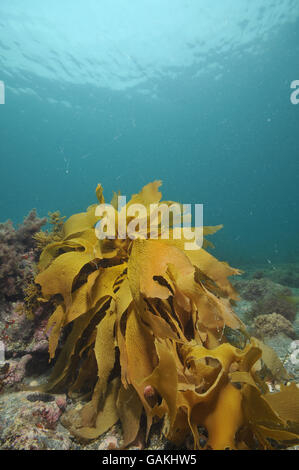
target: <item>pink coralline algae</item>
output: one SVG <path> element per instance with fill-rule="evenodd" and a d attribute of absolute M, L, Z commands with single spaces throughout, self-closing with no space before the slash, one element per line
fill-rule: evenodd
<path fill-rule="evenodd" d="M 49 334 L 46 329 L 48 321 L 47 315 L 46 314 L 46 318 L 43 319 L 35 318 L 35 328 L 32 345 L 30 350 L 33 352 L 43 352 L 48 351 L 48 340 Z"/>
<path fill-rule="evenodd" d="M 62 413 L 61 409 L 56 405 L 55 408 L 52 404 L 50 405 L 46 405 L 42 407 L 40 405 L 37 409 L 37 417 L 41 418 L 40 424 L 49 429 L 54 429 Z"/>
<path fill-rule="evenodd" d="M 35 259 L 34 242 L 33 235 L 39 231 L 46 222 L 46 218 L 39 219 L 34 208 L 24 220 L 23 224 L 19 225 L 17 229 L 14 228 L 13 223 L 9 221 L 0 224 L 0 295 L 8 299 L 15 299 L 22 298 L 24 285 L 27 279 L 32 277 L 32 267 Z"/>
<path fill-rule="evenodd" d="M 61 411 L 64 411 L 67 405 L 66 395 L 65 397 L 65 395 L 61 395 L 56 398 L 56 403 L 57 405 Z"/>
<path fill-rule="evenodd" d="M 62 428 L 57 428 L 62 411 L 57 404 L 55 400 L 59 396 L 52 396 L 44 397 L 39 394 L 34 394 L 34 400 L 29 400 L 28 392 L 24 391 L 19 391 L 0 395 L 0 448 L 12 450 L 67 450 L 71 448 L 72 442 L 67 432 Z M 50 400 L 45 403 L 45 399 Z"/>
<path fill-rule="evenodd" d="M 110 450 L 117 449 L 119 448 L 119 444 L 118 439 L 114 436 L 109 436 L 103 440 L 103 442 L 99 445 L 98 450 Z"/>
<path fill-rule="evenodd" d="M 48 338 L 49 334 L 46 330 L 48 319 L 51 312 L 48 305 L 46 304 L 39 308 L 33 314 L 33 318 L 29 318 L 25 311 L 24 302 L 7 302 L 5 303 L 0 301 L 0 339 L 5 346 L 6 353 L 10 356 L 15 353 L 19 356 L 28 353 L 47 353 L 48 347 Z"/>
<path fill-rule="evenodd" d="M 29 354 L 25 354 L 20 360 L 13 360 L 9 363 L 9 367 L 2 382 L 2 385 L 7 386 L 13 386 L 13 385 L 21 383 L 26 374 L 26 366 L 31 359 L 33 357 Z"/>
<path fill-rule="evenodd" d="M 65 395 L 55 396 L 49 394 L 37 393 L 27 395 L 27 400 L 35 405 L 30 406 L 30 412 L 34 423 L 41 428 L 54 429 L 63 411 L 66 406 L 66 399 Z M 21 418 L 22 417 L 28 416 L 28 411 L 25 407 L 21 414 Z"/>

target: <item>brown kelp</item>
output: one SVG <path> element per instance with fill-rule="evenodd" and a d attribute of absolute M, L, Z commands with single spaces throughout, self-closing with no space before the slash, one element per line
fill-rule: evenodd
<path fill-rule="evenodd" d="M 71 216 L 63 225 L 61 239 L 48 244 L 41 253 L 36 281 L 41 287 L 43 300 L 53 302 L 55 309 L 48 323 L 50 360 L 54 358 L 61 331 L 65 329 L 68 333 L 45 390 L 52 391 L 67 390 L 72 397 L 85 395 L 89 400 L 81 409 L 70 412 L 67 421 L 72 433 L 82 439 L 95 439 L 120 419 L 126 447 L 133 442 L 139 432 L 142 415 L 146 416 L 146 436 L 154 421 L 163 420 L 163 434 L 177 445 L 182 445 L 189 433 L 193 434 L 195 450 L 200 448 L 200 429 L 205 428 L 208 436 L 205 448 L 230 449 L 274 448 L 276 443 L 284 448 L 298 441 L 298 390 L 294 383 L 271 396 L 259 373 L 264 355 L 266 364 L 278 364 L 259 340 L 246 336 L 245 328 L 231 307 L 238 296 L 227 278 L 240 272 L 205 251 L 210 242 L 205 241 L 202 249 L 185 251 L 184 239 L 168 238 L 149 239 L 146 231 L 141 238 L 98 239 L 94 228 L 99 219 L 95 214 L 96 203 L 82 213 Z M 149 205 L 160 202 L 159 181 L 147 185 L 127 203 L 126 208 L 135 203 L 145 206 L 149 217 Z M 229 332 L 237 332 L 244 340 L 242 345 L 229 343 Z M 115 195 L 112 201 L 116 226 L 120 216 Z M 102 187 L 98 185 L 96 192 L 99 203 L 104 203 Z M 212 234 L 221 227 L 204 227 L 204 235 Z M 132 216 L 126 216 L 127 225 L 133 220 Z"/>

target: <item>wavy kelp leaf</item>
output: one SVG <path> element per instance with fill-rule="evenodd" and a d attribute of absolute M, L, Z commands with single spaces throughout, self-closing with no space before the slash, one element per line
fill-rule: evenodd
<path fill-rule="evenodd" d="M 274 425 L 279 427 L 283 425 L 283 421 L 279 417 L 273 410 L 269 403 L 265 399 L 257 389 L 249 385 L 245 385 L 243 390 L 244 404 L 246 411 L 246 415 L 248 412 L 250 418 L 249 422 L 255 425 L 261 424 L 270 427 Z"/>
<path fill-rule="evenodd" d="M 53 369 L 49 380 L 47 384 L 41 388 L 44 390 L 49 391 L 54 390 L 56 386 L 63 382 L 68 373 L 71 368 L 72 364 L 72 359 L 74 355 L 77 342 L 80 340 L 82 333 L 89 324 L 95 313 L 94 311 L 90 311 L 78 318 L 74 323 L 71 331 L 67 338 L 65 343 L 60 353 Z"/>
<path fill-rule="evenodd" d="M 95 390 L 100 400 L 106 389 L 109 375 L 113 368 L 115 360 L 115 350 L 114 327 L 116 319 L 116 315 L 114 311 L 109 311 L 102 320 L 97 327 L 97 332 L 94 350 L 98 368 L 98 383 Z M 107 351 L 109 351 L 109 355 L 107 357 Z"/>
<path fill-rule="evenodd" d="M 62 305 L 58 305 L 56 309 L 50 318 L 47 324 L 46 330 L 48 331 L 51 330 L 49 337 L 49 363 L 53 357 L 54 357 L 61 331 L 64 322 L 65 314 L 64 309 Z"/>
<path fill-rule="evenodd" d="M 149 230 L 150 214 L 150 205 L 160 202 L 161 197 L 161 193 L 157 190 L 161 183 L 160 181 L 156 181 L 145 186 L 138 194 L 134 194 L 127 204 L 118 210 L 118 204 L 117 195 L 115 192 L 112 201 L 112 206 L 115 210 L 115 213 L 110 214 L 106 214 L 108 218 L 111 217 L 115 219 L 116 233 L 118 230 L 119 219 L 123 221 L 127 224 L 127 230 L 132 230 L 134 224 L 134 232 L 137 231 L 143 238 L 147 238 L 147 234 Z M 136 205 L 137 213 L 131 213 L 132 205 Z M 112 232 L 106 232 L 108 237 L 114 235 L 114 231 Z M 138 221 L 133 219 L 138 215 Z M 143 215 L 140 214 L 140 209 L 143 213 Z"/>
<path fill-rule="evenodd" d="M 121 194 L 119 190 L 116 194 L 116 192 L 113 192 L 113 196 L 110 204 L 111 204 L 113 208 L 117 211 L 118 209 L 118 198 Z"/>
<path fill-rule="evenodd" d="M 178 312 L 176 307 L 171 308 L 169 302 L 165 301 L 160 301 L 158 306 L 155 305 L 155 302 L 151 302 L 150 305 L 151 310 L 155 313 L 156 316 L 162 319 L 164 318 L 166 323 L 167 323 L 169 328 L 167 330 L 170 328 L 176 333 L 176 338 L 169 334 L 164 328 L 162 324 L 160 325 L 163 329 L 163 337 L 167 337 L 175 339 L 180 342 L 181 339 L 187 341 L 185 336 L 183 332 L 184 326 L 182 322 L 180 322 L 181 318 Z M 162 332 L 158 333 L 162 335 Z"/>
<path fill-rule="evenodd" d="M 61 255 L 52 262 L 50 266 L 36 277 L 35 282 L 41 286 L 43 296 L 47 299 L 56 294 L 61 294 L 63 297 L 67 308 L 71 304 L 72 300 L 71 291 L 74 280 L 84 265 L 90 262 L 93 258 L 89 253 L 69 252 Z"/>
<path fill-rule="evenodd" d="M 42 252 L 39 261 L 38 266 L 38 270 L 41 271 L 45 270 L 58 255 L 70 251 L 75 251 L 79 250 L 81 245 L 72 241 L 68 241 L 62 240 L 63 241 L 54 242 L 46 246 Z"/>
<path fill-rule="evenodd" d="M 173 427 L 169 428 L 169 423 L 166 421 L 164 425 L 163 432 L 162 430 L 163 435 L 167 436 L 167 439 L 172 442 L 177 446 L 181 446 L 185 445 L 186 440 L 190 434 L 190 425 L 186 413 L 183 408 L 178 408 L 175 420 Z"/>
<path fill-rule="evenodd" d="M 101 184 L 99 183 L 96 188 L 96 196 L 98 200 L 98 201 L 100 204 L 104 204 L 105 202 L 103 194 L 103 188 Z"/>
<path fill-rule="evenodd" d="M 257 428 L 258 430 L 258 434 L 264 439 L 266 438 L 273 439 L 279 442 L 291 441 L 295 443 L 298 442 L 298 433 L 295 433 L 288 431 L 280 429 L 270 429 L 264 426 L 258 424 Z M 268 442 L 266 443 L 267 447 L 271 448 L 271 447 Z"/>
<path fill-rule="evenodd" d="M 41 271 L 47 268 L 52 261 L 57 255 L 59 251 L 59 250 L 63 245 L 64 244 L 60 241 L 56 242 L 54 242 L 47 245 L 41 253 L 38 265 L 38 270 Z"/>
<path fill-rule="evenodd" d="M 116 299 L 115 285 L 117 280 L 122 274 L 126 268 L 125 264 L 119 265 L 108 267 L 101 271 L 99 275 L 95 280 L 89 292 L 89 297 L 90 305 L 93 307 L 100 301 L 104 298 L 110 297 Z"/>
<path fill-rule="evenodd" d="M 207 427 L 210 436 L 207 444 L 211 447 L 217 449 L 228 447 L 235 448 L 234 437 L 242 421 L 243 417 L 240 404 L 241 400 L 240 392 L 231 385 L 228 380 L 228 373 L 231 365 L 236 359 L 236 348 L 228 344 L 224 344 L 212 350 L 190 343 L 189 345 L 183 346 L 182 351 L 185 362 L 189 367 L 193 365 L 193 370 L 197 370 L 198 378 L 202 377 L 201 392 L 196 392 L 190 389 L 179 393 L 178 398 L 178 406 L 187 408 L 187 415 L 190 428 L 193 434 L 196 448 L 199 448 L 199 437 L 197 426 L 200 425 Z M 214 365 L 214 373 L 209 366 L 202 361 L 208 361 L 215 358 L 217 361 Z M 227 419 L 231 414 L 231 419 L 226 428 L 219 426 L 223 419 Z M 227 410 L 223 409 L 223 402 L 227 403 Z"/>
<path fill-rule="evenodd" d="M 243 325 L 242 323 L 235 314 L 232 309 L 230 303 L 227 299 L 220 299 L 211 292 L 208 291 L 203 285 L 199 285 L 194 281 L 193 276 L 181 276 L 176 278 L 176 285 L 178 290 L 190 299 L 196 305 L 198 312 L 199 320 L 206 328 L 217 329 L 224 328 L 224 326 L 228 326 L 233 329 L 239 328 Z M 177 298 L 178 302 L 183 306 L 179 299 Z M 169 271 L 172 272 L 172 266 Z"/>
<path fill-rule="evenodd" d="M 100 409 L 97 417 L 96 422 L 94 427 L 85 426 L 73 429 L 72 430 L 75 435 L 80 438 L 87 439 L 95 439 L 101 435 L 109 429 L 118 421 L 119 417 L 117 408 L 116 404 L 120 386 L 118 377 L 115 377 L 108 385 L 101 409 Z"/>
<path fill-rule="evenodd" d="M 158 238 L 165 239 L 173 240 L 175 245 L 177 240 L 181 240 L 184 244 L 179 244 L 180 249 L 185 250 L 185 244 L 191 240 L 185 238 L 183 228 L 187 221 L 181 220 L 177 220 L 177 225 L 174 229 L 174 225 L 171 224 L 171 218 L 169 222 L 169 226 L 165 227 L 164 233 L 162 229 L 161 236 Z M 223 228 L 223 225 L 218 225 L 216 226 L 206 226 L 202 227 L 202 233 L 203 237 L 214 234 L 218 231 Z M 203 238 L 203 243 L 201 248 L 205 249 L 210 247 L 211 248 L 215 248 L 213 243 L 205 238 Z M 173 202 L 166 202 L 167 206 L 173 204 Z M 167 232 L 167 236 L 162 237 L 162 231 L 165 235 Z M 182 213 L 183 215 L 182 205 L 181 206 Z M 191 217 L 189 222 L 191 223 Z M 163 200 L 163 204 L 165 203 Z"/>
<path fill-rule="evenodd" d="M 142 404 L 134 388 L 130 386 L 126 389 L 121 385 L 119 392 L 116 405 L 119 417 L 121 422 L 123 433 L 123 446 L 126 447 L 136 439 L 140 424 L 140 420 L 142 411 Z"/>
<path fill-rule="evenodd" d="M 243 417 L 241 403 L 242 405 L 242 393 L 229 383 L 228 383 L 220 389 L 215 408 L 208 415 L 204 422 L 209 435 L 208 444 L 212 449 L 216 450 L 227 449 L 225 448 L 235 449 L 235 437 L 236 433 L 243 423 Z"/>
<path fill-rule="evenodd" d="M 120 287 L 115 296 L 116 312 L 116 330 L 115 334 L 116 338 L 116 342 L 118 346 L 120 354 L 119 358 L 121 369 L 121 381 L 124 387 L 128 387 L 127 374 L 127 366 L 128 362 L 127 355 L 125 338 L 124 329 L 124 317 L 131 305 L 133 300 L 129 285 L 128 279 L 125 277 L 123 281 L 121 282 Z"/>
<path fill-rule="evenodd" d="M 162 276 L 166 277 L 166 270 L 170 271 L 175 277 L 176 300 L 186 309 L 186 301 L 189 302 L 186 297 L 190 298 L 197 303 L 203 320 L 203 311 L 207 312 L 206 316 L 210 322 L 208 327 L 213 328 L 220 328 L 225 324 L 233 328 L 238 328 L 242 326 L 242 322 L 238 319 L 232 310 L 230 304 L 220 300 L 207 290 L 203 296 L 203 285 L 201 291 L 194 281 L 194 268 L 186 255 L 175 246 L 170 247 L 162 241 L 154 241 L 136 240 L 133 245 L 129 265 L 128 275 L 132 292 L 136 300 L 140 302 L 140 292 L 144 293 L 146 297 L 157 297 L 163 299 L 167 299 L 171 294 L 169 288 L 156 282 L 155 277 Z M 215 306 L 216 314 L 211 315 L 211 301 Z M 222 270 L 224 265 L 220 265 Z"/>
<path fill-rule="evenodd" d="M 97 331 L 94 349 L 98 372 L 98 378 L 91 401 L 85 405 L 81 412 L 82 424 L 85 426 L 93 426 L 97 416 L 97 412 L 99 404 L 106 392 L 109 376 L 113 368 L 115 360 L 115 351 L 114 328 L 116 317 L 115 312 L 109 310 L 97 326 Z M 107 351 L 109 351 L 109 355 L 107 355 Z"/>
<path fill-rule="evenodd" d="M 125 341 L 126 339 L 127 365 L 127 379 L 129 384 L 132 384 L 138 394 L 141 401 L 147 414 L 147 434 L 148 434 L 152 421 L 150 413 L 150 408 L 144 396 L 144 390 L 145 386 L 143 382 L 146 377 L 150 376 L 155 366 L 157 361 L 153 337 L 145 326 L 136 314 L 133 308 L 129 313 L 127 319 Z"/>
<path fill-rule="evenodd" d="M 238 297 L 234 289 L 230 283 L 227 278 L 233 275 L 238 275 L 242 272 L 239 270 L 231 267 L 225 262 L 221 262 L 219 261 L 203 249 L 198 250 L 187 250 L 186 253 L 190 260 L 192 264 L 196 266 L 219 286 L 227 295 L 233 299 L 237 299 Z"/>
<path fill-rule="evenodd" d="M 251 385 L 245 385 L 243 391 L 243 407 L 246 419 L 247 426 L 251 427 L 255 435 L 263 448 L 272 448 L 267 438 L 275 439 L 280 442 L 287 441 L 297 441 L 298 443 L 299 434 L 295 433 L 288 429 L 285 420 L 276 413 L 269 402 L 261 394 L 257 389 L 250 386 Z"/>
<path fill-rule="evenodd" d="M 94 228 L 95 224 L 99 219 L 99 217 L 95 215 L 95 210 L 97 206 L 93 205 L 88 208 L 86 212 L 81 213 L 73 215 L 64 223 L 63 228 L 63 237 L 66 238 L 78 233 L 85 231 L 85 230 Z"/>
<path fill-rule="evenodd" d="M 102 273 L 102 271 L 98 270 L 90 274 L 87 279 L 87 282 L 85 283 L 73 292 L 72 293 L 72 302 L 66 313 L 66 317 L 64 325 L 66 325 L 85 313 L 91 309 L 94 305 L 90 298 L 90 292 L 94 284 L 97 279 Z"/>
<path fill-rule="evenodd" d="M 119 351 L 119 360 L 121 371 L 121 381 L 122 385 L 126 388 L 128 387 L 128 358 L 127 354 L 126 345 L 125 335 L 122 331 L 121 325 L 121 321 L 118 317 L 116 323 L 116 340 Z"/>
<path fill-rule="evenodd" d="M 132 303 L 133 299 L 130 289 L 129 283 L 127 278 L 124 278 L 120 285 L 119 289 L 115 295 L 116 309 L 119 319 L 120 320 L 123 313 L 127 310 L 131 303 Z"/>
<path fill-rule="evenodd" d="M 259 390 L 257 385 L 252 376 L 249 372 L 236 371 L 229 374 L 230 381 L 233 383 L 245 383 L 250 385 L 258 389 Z"/>
<path fill-rule="evenodd" d="M 162 194 L 158 189 L 161 186 L 162 182 L 160 181 L 156 181 L 151 183 L 150 183 L 143 187 L 141 191 L 137 194 L 132 195 L 131 200 L 128 202 L 127 207 L 128 207 L 133 204 L 141 204 L 146 207 L 147 207 L 151 204 L 153 204 L 157 203 L 161 200 Z"/>
<path fill-rule="evenodd" d="M 223 291 L 227 295 L 233 299 L 238 299 L 236 292 L 227 278 L 230 276 L 241 274 L 240 270 L 230 267 L 227 263 L 219 261 L 209 253 L 202 248 L 197 250 L 185 250 L 185 243 L 189 241 L 189 240 L 183 238 L 178 240 L 171 239 L 160 241 L 169 245 L 176 246 L 179 250 L 183 251 L 190 261 L 192 265 L 198 268 L 207 276 L 215 282 Z"/>
<path fill-rule="evenodd" d="M 67 239 L 66 242 L 71 243 L 77 244 L 79 247 L 84 249 L 85 253 L 90 253 L 91 256 L 96 259 L 102 259 L 103 257 L 100 244 L 98 239 L 96 236 L 94 229 L 88 229 L 84 231 L 77 233 L 72 236 L 71 240 Z"/>
<path fill-rule="evenodd" d="M 254 378 L 251 374 L 251 368 L 255 360 L 258 360 L 260 352 L 252 342 L 243 350 L 239 350 L 233 346 L 227 343 L 221 345 L 214 349 L 209 350 L 201 346 L 187 345 L 182 348 L 186 364 L 190 364 L 190 361 L 196 361 L 197 366 L 201 360 L 211 358 L 217 359 L 222 366 L 215 380 L 209 383 L 208 389 L 203 393 L 197 394 L 191 391 L 184 397 L 188 399 L 189 421 L 196 441 L 199 438 L 194 424 L 207 426 L 209 434 L 208 445 L 214 449 L 219 449 L 227 447 L 236 448 L 235 436 L 239 428 L 245 420 L 243 409 L 243 387 L 240 391 L 234 387 L 228 382 L 231 375 L 231 367 L 236 364 L 240 371 L 244 371 L 239 379 L 245 377 L 244 368 L 249 375 L 245 379 Z M 205 377 L 205 369 L 203 365 L 202 367 L 196 370 Z M 228 422 L 227 428 L 221 426 L 221 422 Z M 229 414 L 225 414 L 229 409 Z M 184 402 L 185 401 L 181 401 L 181 406 Z"/>
<path fill-rule="evenodd" d="M 199 402 L 201 403 L 208 402 L 210 398 L 207 394 L 204 396 L 200 396 L 193 390 L 188 390 L 181 392 L 180 390 L 177 395 L 177 405 L 179 410 L 180 416 L 180 427 L 184 430 L 187 426 L 191 431 L 193 436 L 194 442 L 194 449 L 198 449 L 200 447 L 199 442 L 199 438 L 198 425 L 197 423 L 198 419 L 193 420 L 191 414 L 194 414 L 195 407 Z M 174 427 L 177 423 L 177 418 L 175 422 L 171 429 L 166 429 L 166 436 L 169 437 L 176 434 Z"/>
<path fill-rule="evenodd" d="M 178 336 L 173 330 L 169 324 L 162 318 L 158 316 L 154 315 L 149 311 L 145 309 L 142 314 L 142 317 L 146 324 L 148 324 L 151 328 L 155 337 L 162 339 L 170 338 L 176 341 L 180 341 L 179 337 Z"/>
<path fill-rule="evenodd" d="M 41 254 L 38 266 L 39 272 L 47 268 L 53 260 L 55 258 L 60 254 L 71 251 L 82 251 L 83 248 L 86 252 L 86 253 L 90 253 L 92 257 L 101 259 L 103 257 L 99 241 L 96 236 L 94 229 L 86 226 L 84 230 L 73 232 L 75 233 L 70 233 L 60 241 L 51 243 L 45 247 Z"/>
<path fill-rule="evenodd" d="M 146 204 L 143 216 L 145 223 L 144 239 L 124 239 L 98 240 L 94 231 L 96 206 L 90 206 L 86 212 L 69 219 L 64 226 L 65 238 L 45 248 L 41 257 L 40 272 L 36 279 L 41 284 L 44 300 L 51 300 L 57 308 L 49 320 L 50 336 L 50 357 L 54 356 L 61 330 L 66 324 L 70 330 L 53 370 L 49 383 L 42 389 L 50 391 L 67 390 L 75 397 L 83 394 L 91 400 L 79 411 L 75 409 L 63 415 L 72 433 L 80 439 L 95 439 L 120 418 L 123 429 L 125 446 L 129 444 L 137 437 L 142 421 L 141 416 L 144 411 L 147 418 L 146 437 L 154 420 L 163 420 L 163 434 L 181 446 L 189 433 L 193 434 L 195 448 L 200 448 L 200 426 L 208 431 L 207 448 L 273 448 L 275 439 L 284 447 L 298 441 L 297 435 L 298 423 L 288 419 L 293 416 L 297 419 L 297 391 L 281 389 L 281 395 L 269 395 L 257 368 L 261 358 L 277 377 L 277 365 L 264 346 L 254 339 L 241 350 L 228 342 L 227 327 L 244 331 L 244 326 L 233 313 L 231 300 L 238 298 L 227 277 L 240 272 L 219 261 L 204 250 L 185 250 L 184 242 L 191 240 L 161 239 L 165 226 L 160 214 L 156 220 L 158 229 L 158 240 L 148 240 L 149 205 L 160 201 L 159 181 L 148 185 L 127 204 L 128 210 L 134 202 Z M 100 184 L 96 190 L 99 203 L 104 202 L 103 189 Z M 204 236 L 214 233 L 220 226 L 203 228 Z M 126 224 L 132 222 L 133 214 L 127 215 Z M 114 212 L 116 223 L 122 214 Z M 113 203 L 116 210 L 117 204 L 115 195 Z M 172 203 L 165 201 L 166 208 Z"/>
<path fill-rule="evenodd" d="M 223 228 L 223 225 L 221 224 L 214 226 L 204 226 L 203 229 L 203 234 L 204 236 L 208 235 L 212 235 Z"/>
<path fill-rule="evenodd" d="M 134 309 L 129 312 L 126 327 L 126 347 L 128 358 L 128 378 L 139 394 L 140 398 L 143 399 L 143 387 L 142 383 L 146 377 L 150 375 L 154 367 L 156 360 L 155 348 L 153 338 L 149 331 L 136 314 Z"/>
<path fill-rule="evenodd" d="M 228 343 L 222 344 L 214 349 L 208 349 L 203 346 L 193 344 L 189 343 L 183 347 L 182 351 L 184 355 L 184 359 L 186 364 L 191 360 L 200 360 L 206 358 L 213 358 L 220 362 L 223 368 L 223 371 L 227 373 L 229 372 L 229 368 L 232 362 L 234 362 L 236 358 L 236 348 Z"/>
<path fill-rule="evenodd" d="M 244 349 L 243 350 L 237 349 L 236 350 L 236 357 L 238 358 L 242 358 L 242 360 L 239 364 L 239 370 L 243 372 L 244 371 L 250 371 L 254 374 L 255 370 L 255 366 L 257 362 L 261 357 L 262 355 L 262 351 L 257 345 L 254 339 L 250 337 L 250 343 L 246 345 Z"/>
<path fill-rule="evenodd" d="M 181 276 L 192 276 L 194 272 L 194 268 L 183 253 L 175 247 L 169 247 L 160 241 L 152 240 L 143 240 L 137 239 L 133 244 L 131 254 L 128 265 L 128 277 L 133 297 L 138 302 L 140 299 L 140 292 L 149 298 L 154 298 L 167 299 L 171 294 L 169 288 L 158 283 L 153 277 L 162 276 L 166 273 L 169 264 L 173 264 L 180 273 Z"/>
<path fill-rule="evenodd" d="M 94 379 L 97 375 L 97 364 L 95 358 L 94 352 L 92 348 L 89 348 L 90 345 L 87 346 L 88 350 L 81 364 L 78 374 L 74 382 L 69 389 L 69 397 L 74 398 L 82 397 L 82 393 L 85 394 L 89 392 L 90 388 L 94 386 Z M 80 352 L 80 358 L 82 355 Z M 95 340 L 94 338 L 93 344 Z"/>
<path fill-rule="evenodd" d="M 84 344 L 82 348 L 79 353 L 79 357 L 81 358 L 86 350 L 90 350 L 90 346 L 94 345 L 96 337 L 97 332 L 96 329 L 93 329 L 89 337 L 85 343 L 84 341 Z M 106 311 L 108 308 L 108 303 L 104 302 L 103 301 L 103 305 L 100 306 L 99 311 Z M 106 306 L 106 310 L 102 308 Z M 96 377 L 97 373 L 96 375 L 93 377 Z"/>
<path fill-rule="evenodd" d="M 282 362 L 276 353 L 272 348 L 261 341 L 254 337 L 253 336 L 252 340 L 257 347 L 262 351 L 262 359 L 266 367 L 271 373 L 273 377 L 277 380 L 287 380 L 290 378 L 288 373 L 284 367 Z"/>
<path fill-rule="evenodd" d="M 161 274 L 161 268 L 152 267 L 148 257 L 148 251 L 145 251 L 145 246 L 142 240 L 136 240 L 133 244 L 131 254 L 128 265 L 128 278 L 132 295 L 136 303 L 139 304 L 141 300 L 141 282 L 142 284 L 141 276 L 146 280 L 143 284 L 145 289 L 151 293 L 150 297 L 169 298 L 170 292 L 168 288 L 157 283 L 153 280 L 153 276 Z"/>
<path fill-rule="evenodd" d="M 144 383 L 149 384 L 156 390 L 165 401 L 167 405 L 170 422 L 170 426 L 172 426 L 176 415 L 176 405 L 178 382 L 177 369 L 174 357 L 166 345 L 158 341 L 155 341 L 155 345 L 159 361 L 157 366 L 151 375 L 144 380 Z"/>
<path fill-rule="evenodd" d="M 214 385 L 220 374 L 222 370 L 222 366 L 220 362 L 216 361 L 212 364 L 208 364 L 206 357 L 199 359 L 191 358 L 189 357 L 186 361 L 185 378 L 188 379 L 188 383 L 181 383 L 179 389 L 182 390 L 193 390 L 200 394 L 207 392 Z M 189 386 L 191 381 L 192 386 L 193 387 Z"/>
<path fill-rule="evenodd" d="M 281 418 L 287 421 L 293 421 L 299 423 L 299 390 L 295 383 L 291 383 L 289 386 L 281 385 L 280 392 L 270 393 L 264 395 L 264 398 L 267 402 L 275 411 Z"/>
<path fill-rule="evenodd" d="M 207 290 L 203 285 L 202 288 L 205 292 L 206 297 L 214 304 L 217 309 L 218 313 L 223 321 L 223 325 L 227 326 L 233 329 L 237 329 L 245 326 L 244 325 L 234 312 L 228 299 L 220 299 L 215 295 Z"/>

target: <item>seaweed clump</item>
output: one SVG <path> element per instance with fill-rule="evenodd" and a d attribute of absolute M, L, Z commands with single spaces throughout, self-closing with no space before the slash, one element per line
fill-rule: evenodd
<path fill-rule="evenodd" d="M 65 216 L 61 216 L 59 210 L 54 212 L 48 212 L 48 222 L 51 226 L 51 230 L 42 231 L 42 230 L 34 234 L 33 238 L 34 238 L 37 249 L 42 250 L 51 243 L 62 240 L 62 233 Z"/>
<path fill-rule="evenodd" d="M 62 229 L 65 217 L 61 215 L 59 211 L 54 212 L 49 212 L 47 221 L 50 225 L 50 230 L 40 230 L 33 234 L 32 237 L 34 245 L 35 253 L 40 254 L 46 246 L 52 243 L 60 241 L 63 237 Z M 32 268 L 34 275 L 28 278 L 24 284 L 23 288 L 25 312 L 28 318 L 33 320 L 36 312 L 41 307 L 40 296 L 41 298 L 40 286 L 34 282 L 34 278 L 37 267 L 35 262 Z M 44 218 L 42 223 L 46 224 L 46 219 Z"/>
<path fill-rule="evenodd" d="M 33 237 L 41 228 L 46 223 L 46 219 L 38 217 L 35 209 L 32 209 L 21 224 L 15 229 L 11 220 L 9 220 L 4 223 L 0 223 L 0 298 L 4 297 L 7 300 L 12 301 L 22 300 L 24 293 L 24 285 L 32 280 L 32 266 L 34 265 L 36 253 Z"/>
<path fill-rule="evenodd" d="M 85 212 L 73 215 L 63 225 L 61 239 L 47 245 L 41 254 L 35 282 L 40 285 L 44 301 L 52 300 L 56 307 L 48 323 L 50 361 L 54 358 L 61 331 L 65 328 L 70 331 L 57 359 L 49 383 L 40 391 L 55 392 L 67 389 L 70 396 L 77 397 L 83 394 L 90 400 L 80 409 L 71 410 L 65 421 L 74 435 L 83 440 L 96 439 L 120 419 L 126 447 L 134 441 L 143 422 L 142 416 L 146 416 L 146 437 L 155 421 L 163 421 L 163 435 L 180 447 L 192 432 L 195 449 L 200 449 L 202 440 L 199 429 L 204 428 L 208 436 L 204 448 L 219 449 L 272 449 L 275 441 L 284 448 L 298 441 L 298 388 L 293 384 L 272 396 L 259 374 L 264 353 L 261 341 L 254 338 L 246 339 L 244 326 L 231 307 L 237 296 L 227 276 L 238 275 L 239 271 L 218 260 L 206 251 L 207 241 L 200 250 L 184 250 L 184 238 L 176 239 L 171 229 L 169 239 L 163 239 L 161 225 L 158 239 L 149 239 L 147 230 L 138 238 L 97 239 L 94 227 L 100 218 L 95 216 L 95 203 Z M 149 219 L 150 205 L 158 203 L 161 198 L 158 181 L 146 186 L 125 205 L 126 224 L 131 224 L 135 217 L 129 212 L 132 204 L 142 204 L 147 210 L 145 221 Z M 225 332 L 229 330 L 244 333 L 245 345 L 241 349 L 230 343 Z M 111 203 L 114 209 L 113 217 L 117 225 L 124 211 L 118 210 L 116 194 Z M 102 187 L 98 185 L 96 192 L 99 203 L 104 203 Z M 204 227 L 204 235 L 212 234 L 221 227 Z M 163 202 L 169 207 L 172 202 Z"/>

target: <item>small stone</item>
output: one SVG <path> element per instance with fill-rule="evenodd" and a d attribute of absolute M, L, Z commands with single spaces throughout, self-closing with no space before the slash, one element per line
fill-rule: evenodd
<path fill-rule="evenodd" d="M 60 396 L 56 398 L 56 403 L 59 408 L 63 411 L 64 411 L 67 405 L 66 397 L 64 396 Z"/>
<path fill-rule="evenodd" d="M 113 436 L 109 436 L 99 445 L 98 450 L 111 450 L 116 449 L 119 447 L 117 438 Z"/>

